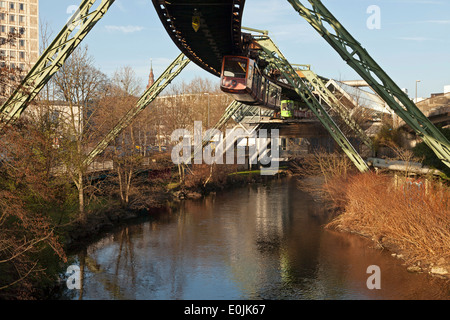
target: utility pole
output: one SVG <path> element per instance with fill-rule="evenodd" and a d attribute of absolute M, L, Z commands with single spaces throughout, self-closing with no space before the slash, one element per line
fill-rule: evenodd
<path fill-rule="evenodd" d="M 418 100 L 418 83 L 422 81 L 420 80 L 416 80 L 415 96 L 415 104 L 417 104 Z"/>
<path fill-rule="evenodd" d="M 208 102 L 207 117 L 207 127 L 209 130 L 210 120 L 210 93 L 204 93 L 204 95 L 208 95 Z"/>

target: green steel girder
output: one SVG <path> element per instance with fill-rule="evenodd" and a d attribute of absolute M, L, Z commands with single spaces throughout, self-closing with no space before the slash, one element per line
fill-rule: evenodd
<path fill-rule="evenodd" d="M 280 71 L 285 80 L 291 85 L 302 100 L 306 102 L 308 106 L 342 149 L 355 165 L 361 172 L 365 172 L 369 170 L 368 166 L 362 158 L 350 143 L 342 132 L 313 94 L 307 84 L 305 84 L 301 78 L 269 37 L 260 37 L 259 39 L 255 37 L 255 39 L 261 47 L 260 57 L 271 64 Z"/>
<path fill-rule="evenodd" d="M 390 107 L 397 115 L 401 117 L 434 152 L 443 163 L 450 167 L 450 143 L 447 139 L 420 110 L 398 86 L 383 70 L 360 44 L 340 23 L 322 3 L 320 0 L 307 0 L 311 5 L 309 9 L 297 0 L 288 0 L 295 10 L 336 50 L 343 60 L 359 74 L 371 87 Z"/>
<path fill-rule="evenodd" d="M 245 105 L 237 101 L 233 101 L 226 109 L 223 114 L 222 116 L 212 129 L 214 129 L 221 130 L 232 116 Z M 213 137 L 213 131 L 210 131 L 210 135 L 206 135 L 202 140 L 202 144 L 198 146 L 197 145 L 191 154 L 191 161 L 193 160 L 195 155 L 206 147 L 210 142 Z"/>
<path fill-rule="evenodd" d="M 338 114 L 344 121 L 355 133 L 361 140 L 364 144 L 372 150 L 373 146 L 372 141 L 366 134 L 360 126 L 353 118 L 348 110 L 331 91 L 327 88 L 325 84 L 319 77 L 319 76 L 309 69 L 302 69 L 301 72 L 305 77 L 309 83 L 315 90 L 330 108 Z"/>
<path fill-rule="evenodd" d="M 98 154 L 102 153 L 112 141 L 116 139 L 124 129 L 128 127 L 140 113 L 152 103 L 156 98 L 171 82 L 175 77 L 179 75 L 184 68 L 188 65 L 190 61 L 184 54 L 180 54 L 165 71 L 154 83 L 150 88 L 148 88 L 138 101 L 135 106 L 124 115 L 115 126 L 96 146 L 86 157 L 83 164 L 86 166 L 90 165 Z"/>
<path fill-rule="evenodd" d="M 0 129 L 16 119 L 21 115 L 28 105 L 39 93 L 52 76 L 59 70 L 70 55 L 77 47 L 99 20 L 104 16 L 115 0 L 85 0 L 80 4 L 79 8 L 66 25 L 62 29 L 55 39 L 45 51 L 21 83 L 9 98 L 0 108 Z M 95 3 L 100 3 L 96 9 L 91 10 Z"/>
<path fill-rule="evenodd" d="M 213 128 L 214 129 L 222 130 L 223 126 L 228 122 L 228 120 L 232 118 L 234 114 L 244 106 L 245 105 L 237 101 L 233 101 L 226 109 L 224 112 L 222 116 Z"/>

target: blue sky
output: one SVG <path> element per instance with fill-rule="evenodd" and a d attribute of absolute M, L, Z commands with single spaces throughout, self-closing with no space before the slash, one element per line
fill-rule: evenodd
<path fill-rule="evenodd" d="M 395 82 L 402 88 L 407 88 L 411 97 L 415 96 L 415 80 L 421 80 L 418 92 L 419 97 L 426 97 L 433 93 L 442 92 L 444 85 L 450 85 L 450 0 L 323 0 L 323 2 L 342 24 L 362 45 Z M 145 85 L 147 80 L 152 59 L 156 78 L 180 53 L 164 29 L 156 13 L 150 0 L 116 0 L 106 15 L 89 34 L 83 42 L 89 49 L 90 53 L 95 59 L 97 67 L 110 76 L 121 66 L 131 66 Z M 306 21 L 297 14 L 286 0 L 247 0 L 244 11 L 243 26 L 260 29 L 269 30 L 270 35 L 291 63 L 310 64 L 315 72 L 323 76 L 340 80 L 361 79 L 316 32 Z M 46 23 L 53 32 L 53 38 L 70 17 L 71 6 L 79 6 L 80 0 L 40 0 L 40 23 Z M 192 63 L 180 75 L 176 81 L 189 81 L 196 76 L 219 80 Z M 380 8 L 380 29 L 369 29 L 366 22 L 372 15 L 366 11 L 373 4 Z"/>

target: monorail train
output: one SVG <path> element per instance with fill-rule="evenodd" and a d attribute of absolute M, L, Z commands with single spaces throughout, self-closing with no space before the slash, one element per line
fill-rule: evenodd
<path fill-rule="evenodd" d="M 294 101 L 292 100 L 283 100 L 282 99 L 280 108 L 281 110 L 280 114 L 282 118 L 292 118 L 294 115 L 295 110 L 296 112 L 296 106 Z"/>
<path fill-rule="evenodd" d="M 235 100 L 250 105 L 257 105 L 271 109 L 279 110 L 281 103 L 281 96 L 282 88 L 278 85 L 271 81 L 263 75 L 255 61 L 249 58 L 240 56 L 224 56 L 221 75 L 221 90 L 232 95 Z"/>
<path fill-rule="evenodd" d="M 300 102 L 292 100 L 283 100 L 281 101 L 280 110 L 280 116 L 282 119 L 297 118 L 306 119 L 313 118 L 314 116 L 313 112 L 305 108 L 301 108 Z"/>

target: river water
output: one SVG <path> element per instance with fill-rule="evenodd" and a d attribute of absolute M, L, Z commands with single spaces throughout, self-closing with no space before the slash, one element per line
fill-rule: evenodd
<path fill-rule="evenodd" d="M 73 290 L 65 289 L 64 299 L 91 299 L 188 300 L 321 299 L 449 299 L 450 293 L 448 282 L 424 274 L 408 273 L 402 263 L 388 252 L 375 249 L 370 242 L 357 236 L 330 231 L 323 228 L 328 219 L 322 204 L 316 202 L 307 194 L 298 189 L 298 181 L 293 178 L 284 178 L 265 185 L 251 185 L 210 196 L 204 199 L 184 201 L 178 208 L 169 210 L 152 219 L 124 227 L 105 236 L 100 240 L 88 246 L 72 257 L 72 263 L 81 267 L 81 288 Z M 380 289 L 368 289 L 367 281 L 373 274 L 368 272 L 368 267 L 378 265 Z"/>

